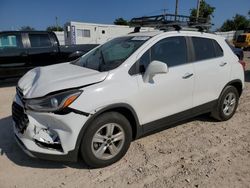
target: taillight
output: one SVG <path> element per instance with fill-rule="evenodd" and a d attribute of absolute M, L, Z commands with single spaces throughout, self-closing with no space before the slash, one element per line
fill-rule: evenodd
<path fill-rule="evenodd" d="M 245 72 L 246 68 L 246 63 L 244 61 L 240 60 L 239 61 L 239 62 L 242 66 Z"/>

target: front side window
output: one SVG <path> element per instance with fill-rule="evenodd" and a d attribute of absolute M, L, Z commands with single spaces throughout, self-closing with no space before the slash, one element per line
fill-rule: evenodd
<path fill-rule="evenodd" d="M 50 39 L 48 34 L 29 34 L 29 36 L 31 47 L 48 47 L 52 46 Z"/>
<path fill-rule="evenodd" d="M 149 63 L 155 60 L 160 61 L 165 63 L 169 66 L 167 67 L 172 67 L 180 65 L 187 63 L 187 53 L 186 42 L 185 37 L 171 37 L 164 39 L 157 43 L 152 47 L 140 58 L 139 62 L 139 66 L 140 72 L 145 72 L 146 68 L 148 67 Z"/>
<path fill-rule="evenodd" d="M 151 37 L 132 37 L 128 36 L 130 37 L 122 37 L 114 39 L 100 46 L 94 50 L 93 50 L 89 53 L 83 56 L 79 59 L 74 62 L 73 63 L 73 64 L 102 72 L 104 71 L 108 71 L 116 68 L 119 66 L 131 55 L 143 44 Z"/>
<path fill-rule="evenodd" d="M 22 46 L 21 35 L 7 34 L 2 34 L 4 35 L 0 35 L 0 48 L 21 48 Z"/>

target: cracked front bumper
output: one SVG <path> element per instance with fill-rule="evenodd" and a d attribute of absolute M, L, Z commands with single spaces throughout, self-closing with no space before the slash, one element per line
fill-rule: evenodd
<path fill-rule="evenodd" d="M 51 113 L 41 113 L 30 111 L 25 111 L 22 103 L 18 95 L 16 95 L 13 104 L 20 109 L 23 109 L 23 114 L 22 112 L 13 110 L 13 124 L 16 140 L 25 153 L 32 157 L 34 157 L 51 160 L 75 161 L 77 160 L 78 152 L 77 142 L 79 134 L 81 130 L 88 118 L 88 117 L 83 115 L 72 112 L 62 115 Z"/>

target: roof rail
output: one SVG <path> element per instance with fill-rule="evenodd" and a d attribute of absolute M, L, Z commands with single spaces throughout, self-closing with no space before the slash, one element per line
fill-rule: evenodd
<path fill-rule="evenodd" d="M 153 27 L 157 29 L 164 30 L 169 30 L 174 29 L 178 31 L 183 30 L 197 30 L 201 32 L 208 31 L 209 29 L 212 25 L 208 20 L 208 19 L 192 17 L 190 16 L 179 15 L 169 14 L 162 14 L 164 15 L 148 16 L 144 17 L 132 18 L 130 22 L 130 26 L 135 28 L 134 32 L 139 32 L 141 27 Z"/>

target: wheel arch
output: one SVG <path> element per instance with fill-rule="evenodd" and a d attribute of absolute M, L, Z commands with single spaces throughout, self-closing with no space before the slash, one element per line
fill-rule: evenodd
<path fill-rule="evenodd" d="M 234 86 L 237 90 L 240 97 L 243 91 L 243 84 L 241 80 L 240 79 L 236 79 L 234 80 L 233 80 L 226 84 L 226 85 L 223 89 L 221 93 L 222 93 L 224 89 L 228 86 Z"/>
<path fill-rule="evenodd" d="M 132 130 L 133 136 L 133 140 L 140 137 L 142 134 L 142 127 L 140 126 L 138 118 L 136 113 L 134 109 L 129 105 L 125 103 L 120 103 L 116 104 L 113 104 L 105 107 L 98 111 L 90 117 L 81 129 L 81 130 L 78 136 L 75 149 L 76 150 L 79 152 L 79 150 L 84 133 L 86 129 L 92 122 L 95 118 L 107 112 L 111 112 L 112 111 L 120 113 L 126 117 L 130 123 Z"/>

